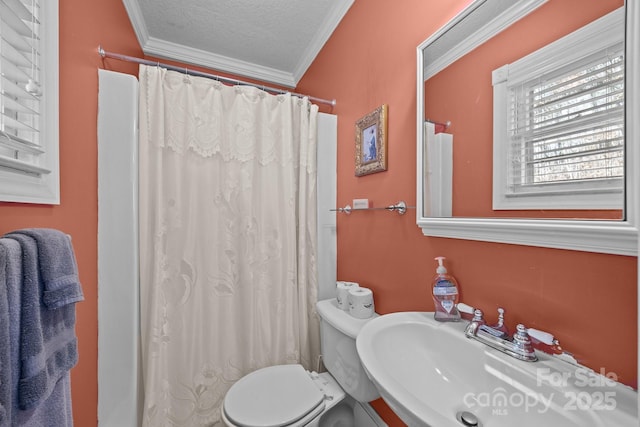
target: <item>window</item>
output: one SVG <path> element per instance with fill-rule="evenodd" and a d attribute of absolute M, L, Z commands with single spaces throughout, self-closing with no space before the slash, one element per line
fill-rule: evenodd
<path fill-rule="evenodd" d="M 622 209 L 624 204 L 624 11 L 618 10 L 539 50 L 518 61 L 495 70 L 493 74 L 494 94 L 494 209 Z"/>
<path fill-rule="evenodd" d="M 0 7 L 0 201 L 59 204 L 58 119 L 58 0 L 2 0 Z"/>

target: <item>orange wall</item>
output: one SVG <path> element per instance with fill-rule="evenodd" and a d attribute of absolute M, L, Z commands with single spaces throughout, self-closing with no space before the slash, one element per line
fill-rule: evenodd
<path fill-rule="evenodd" d="M 102 65 L 96 49 L 100 43 L 109 50 L 139 56 L 141 52 L 125 11 L 120 0 L 59 0 L 60 50 L 60 156 L 61 178 L 61 202 L 59 206 L 52 206 L 0 203 L 0 235 L 17 228 L 32 227 L 50 227 L 60 229 L 71 235 L 78 263 L 78 267 L 86 301 L 77 304 L 77 323 L 76 328 L 79 344 L 79 363 L 72 371 L 72 393 L 74 420 L 76 426 L 97 426 L 97 119 L 98 69 Z M 126 65 L 119 67 L 118 71 L 136 73 L 136 66 Z"/>
<path fill-rule="evenodd" d="M 490 320 L 495 320 L 495 308 L 505 306 L 507 322 L 512 329 L 518 322 L 554 333 L 567 351 L 573 352 L 578 359 L 589 367 L 615 373 L 622 382 L 635 386 L 637 382 L 637 258 L 451 239 L 424 237 L 416 225 L 414 209 L 403 216 L 383 211 L 370 211 L 338 216 L 338 279 L 356 281 L 374 290 L 377 311 L 381 313 L 409 310 L 433 311 L 430 290 L 437 255 L 447 256 L 447 264 L 460 283 L 463 300 L 484 310 Z M 413 207 L 416 201 L 416 47 L 464 7 L 470 0 L 442 1 L 407 0 L 393 4 L 386 0 L 356 1 L 299 84 L 297 91 L 338 101 L 332 112 L 338 115 L 338 206 L 350 205 L 352 198 L 369 198 L 378 207 L 404 200 Z M 355 121 L 384 103 L 388 104 L 388 171 L 360 177 L 354 177 Z M 385 414 L 390 425 L 401 425 L 398 420 Z"/>

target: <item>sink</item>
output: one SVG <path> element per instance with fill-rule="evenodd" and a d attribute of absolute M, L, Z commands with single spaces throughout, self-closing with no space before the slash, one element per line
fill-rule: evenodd
<path fill-rule="evenodd" d="M 638 426 L 637 393 L 631 388 L 614 381 L 615 374 L 606 372 L 596 372 L 542 352 L 536 352 L 539 360 L 532 362 L 518 360 L 476 341 L 465 337 L 464 330 L 467 322 L 444 323 L 436 322 L 431 312 L 401 312 L 381 316 L 366 323 L 357 337 L 357 350 L 366 372 L 392 410 L 409 426 L 457 427 L 476 424 L 481 427 L 598 426 Z"/>

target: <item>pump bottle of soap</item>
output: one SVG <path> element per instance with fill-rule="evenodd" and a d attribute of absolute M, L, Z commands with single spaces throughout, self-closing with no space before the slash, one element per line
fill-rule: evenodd
<path fill-rule="evenodd" d="M 436 275 L 433 281 L 433 299 L 435 307 L 435 312 L 434 316 L 435 320 L 444 322 L 451 321 L 459 321 L 461 316 L 456 306 L 458 302 L 459 298 L 458 284 L 455 278 L 449 274 L 443 264 L 445 257 L 440 256 L 435 258 L 438 262 L 438 266 L 436 270 Z"/>

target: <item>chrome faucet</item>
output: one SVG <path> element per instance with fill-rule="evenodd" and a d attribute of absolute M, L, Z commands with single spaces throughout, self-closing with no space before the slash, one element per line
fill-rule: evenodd
<path fill-rule="evenodd" d="M 535 362 L 537 358 L 534 350 L 526 327 L 518 323 L 516 332 L 511 337 L 502 330 L 493 327 L 487 326 L 481 310 L 475 309 L 473 318 L 466 328 L 465 333 L 466 337 L 475 339 L 493 348 L 520 360 Z M 501 317 L 502 322 L 504 310 L 499 310 Z"/>
<path fill-rule="evenodd" d="M 467 326 L 465 330 L 465 335 L 468 337 L 475 337 L 477 333 L 479 327 L 486 324 L 483 317 L 483 312 L 478 309 L 474 309 L 474 316 L 470 323 Z"/>

